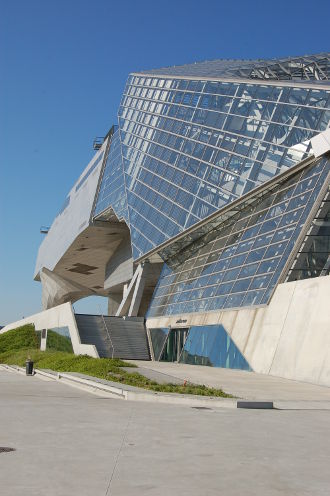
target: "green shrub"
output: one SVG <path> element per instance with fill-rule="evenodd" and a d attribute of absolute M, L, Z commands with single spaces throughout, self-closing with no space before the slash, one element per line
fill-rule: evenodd
<path fill-rule="evenodd" d="M 39 342 L 38 337 L 32 324 L 28 324 L 18 328 L 8 331 L 0 335 L 0 354 L 12 350 L 17 350 L 25 348 L 29 348 L 36 349 L 40 346 Z"/>

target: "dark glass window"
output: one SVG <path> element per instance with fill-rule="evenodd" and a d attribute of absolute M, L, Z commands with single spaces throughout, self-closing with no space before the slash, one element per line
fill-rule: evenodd
<path fill-rule="evenodd" d="M 151 341 L 153 349 L 153 352 L 155 360 L 159 360 L 162 351 L 169 331 L 169 329 L 165 328 L 152 328 L 154 329 L 149 329 Z"/>
<path fill-rule="evenodd" d="M 235 369 L 251 370 L 250 366 L 240 351 L 231 339 L 222 325 L 212 325 L 208 326 L 195 326 L 190 328 L 180 359 L 180 363 L 184 363 L 198 365 L 203 365 Z"/>

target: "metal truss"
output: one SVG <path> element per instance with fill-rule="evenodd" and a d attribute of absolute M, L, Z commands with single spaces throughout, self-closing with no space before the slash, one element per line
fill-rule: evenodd
<path fill-rule="evenodd" d="M 245 67 L 243 63 L 239 69 L 229 70 L 225 71 L 229 74 L 251 79 L 272 80 L 307 80 L 326 81 L 330 79 L 330 59 L 329 54 L 321 54 L 316 56 L 291 58 L 265 63 L 256 62 L 254 65 L 249 64 Z"/>

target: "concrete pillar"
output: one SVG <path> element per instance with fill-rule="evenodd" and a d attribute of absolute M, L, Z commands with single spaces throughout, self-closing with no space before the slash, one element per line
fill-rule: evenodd
<path fill-rule="evenodd" d="M 149 265 L 149 262 L 145 262 L 142 266 L 141 274 L 140 275 L 136 282 L 128 314 L 128 316 L 138 316 L 138 314 L 143 294 L 145 285 L 146 277 Z"/>
<path fill-rule="evenodd" d="M 41 338 L 40 347 L 40 351 L 44 351 L 46 350 L 47 336 L 47 329 L 42 329 L 41 332 Z"/>
<path fill-rule="evenodd" d="M 108 297 L 108 315 L 113 316 L 115 316 L 120 304 L 122 300 L 122 293 L 120 292 L 116 293 L 110 293 Z"/>
<path fill-rule="evenodd" d="M 143 265 L 139 264 L 128 287 L 124 286 L 123 297 L 115 316 L 122 316 L 126 315 L 131 316 L 136 316 L 138 311 L 141 300 L 142 294 L 139 288 L 142 281 L 142 293 L 144 288 L 145 280 L 143 274 L 144 269 Z"/>

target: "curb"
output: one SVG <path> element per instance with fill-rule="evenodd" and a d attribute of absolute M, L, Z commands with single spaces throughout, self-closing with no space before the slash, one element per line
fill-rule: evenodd
<path fill-rule="evenodd" d="M 301 410 L 330 410 L 330 400 L 284 400 L 268 401 L 228 398 L 206 397 L 194 395 L 185 395 L 174 393 L 164 393 L 145 390 L 128 386 L 125 390 L 125 386 L 119 385 L 117 386 L 105 384 L 90 379 L 72 375 L 67 373 L 51 372 L 47 372 L 43 370 L 35 369 L 33 374 L 42 380 L 48 380 L 59 381 L 65 384 L 101 397 L 133 401 L 174 404 L 204 409 L 221 408 L 264 410 L 290 411 Z M 4 364 L 0 364 L 0 369 L 18 373 L 26 376 L 25 368 L 17 366 Z"/>
<path fill-rule="evenodd" d="M 136 391 L 129 390 L 122 387 L 111 386 L 94 381 L 90 379 L 86 379 L 65 373 L 57 373 L 56 376 L 46 372 L 36 369 L 36 375 L 40 374 L 54 380 L 59 380 L 70 385 L 75 386 L 79 385 L 85 389 L 100 393 L 104 393 L 118 399 L 129 401 L 137 401 L 157 403 L 179 404 L 183 405 L 192 406 L 226 408 L 237 408 L 237 400 L 229 398 L 201 397 L 189 395 L 184 395 L 172 393 L 162 393 L 137 389 Z"/>
<path fill-rule="evenodd" d="M 134 391 L 126 389 L 122 387 L 117 387 L 99 383 L 89 379 L 85 379 L 65 373 L 54 373 L 54 374 L 37 369 L 35 369 L 35 376 L 39 376 L 40 379 L 44 378 L 62 382 L 73 387 L 76 387 L 96 394 L 123 400 L 173 404 L 199 407 L 216 408 L 237 408 L 237 400 L 229 398 L 203 397 L 188 395 L 183 395 L 172 393 L 163 393 L 141 390 Z M 25 375 L 25 369 L 22 367 L 1 364 L 0 367 L 6 370 L 19 373 Z"/>
<path fill-rule="evenodd" d="M 321 410 L 330 411 L 330 400 L 287 400 L 265 401 L 244 399 L 210 397 L 206 397 L 194 395 L 185 395 L 174 393 L 164 393 L 146 390 L 129 386 L 125 389 L 123 385 L 114 386 L 97 382 L 90 378 L 86 379 L 82 377 L 71 375 L 67 373 L 51 372 L 47 372 L 43 370 L 35 369 L 33 374 L 42 380 L 48 380 L 59 381 L 65 384 L 105 398 L 121 399 L 122 400 L 183 405 L 203 409 L 222 408 L 263 410 L 292 411 Z M 26 376 L 25 368 L 13 365 L 0 364 L 0 369 L 18 373 Z"/>
<path fill-rule="evenodd" d="M 268 409 L 273 408 L 273 402 L 248 401 L 244 401 L 233 398 L 203 397 L 173 393 L 164 393 L 144 390 L 137 388 L 133 390 L 123 387 L 104 384 L 88 379 L 71 375 L 67 373 L 57 372 L 52 373 L 37 369 L 34 369 L 34 375 L 39 376 L 40 379 L 59 381 L 72 387 L 74 387 L 99 395 L 129 401 L 135 401 L 157 403 L 163 403 L 181 405 L 204 408 L 229 408 Z M 20 373 L 25 375 L 25 370 L 23 367 L 1 364 L 0 367 L 10 371 Z"/>

